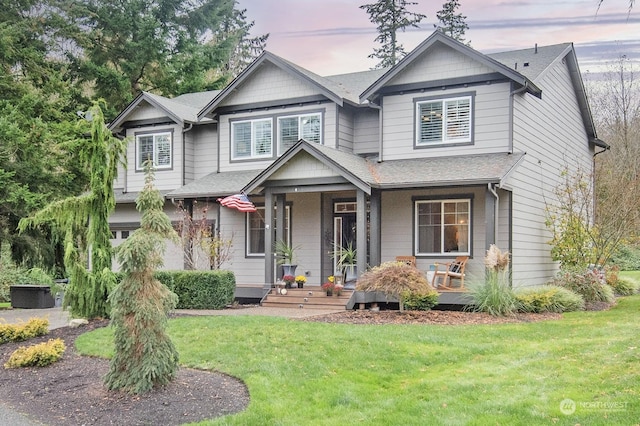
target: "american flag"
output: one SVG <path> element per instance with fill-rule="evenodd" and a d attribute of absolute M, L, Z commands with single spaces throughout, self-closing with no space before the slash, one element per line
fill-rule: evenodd
<path fill-rule="evenodd" d="M 224 198 L 218 198 L 217 200 L 222 206 L 236 209 L 241 212 L 256 212 L 257 210 L 255 206 L 248 198 L 245 194 L 240 193 L 228 196 Z"/>

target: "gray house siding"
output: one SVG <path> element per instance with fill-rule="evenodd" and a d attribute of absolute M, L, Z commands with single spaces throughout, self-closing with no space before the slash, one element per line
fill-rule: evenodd
<path fill-rule="evenodd" d="M 384 160 L 391 160 L 407 158 L 458 155 L 475 153 L 506 152 L 508 148 L 509 122 L 509 98 L 510 86 L 507 82 L 488 85 L 474 86 L 458 89 L 431 91 L 390 96 L 384 96 L 383 129 L 383 151 L 382 155 Z M 416 135 L 415 110 L 415 101 L 427 98 L 445 98 L 473 93 L 472 132 L 473 142 L 456 144 L 438 144 L 431 147 L 414 148 Z"/>
<path fill-rule="evenodd" d="M 196 180 L 208 174 L 216 171 L 218 166 L 218 152 L 217 147 L 218 141 L 217 124 L 214 123 L 195 127 L 186 134 L 191 134 L 193 141 L 193 150 L 194 152 L 192 166 L 193 164 L 193 173 L 192 171 L 193 180 Z"/>
<path fill-rule="evenodd" d="M 379 112 L 375 109 L 359 109 L 354 117 L 354 153 L 359 154 L 377 153 L 379 150 L 379 131 L 380 127 L 379 122 Z"/>
<path fill-rule="evenodd" d="M 527 152 L 525 160 L 509 183 L 514 188 L 513 205 L 513 225 L 515 230 L 513 240 L 513 285 L 534 285 L 546 282 L 557 270 L 557 263 L 550 259 L 550 234 L 545 225 L 545 202 L 554 202 L 553 190 L 559 182 L 559 172 L 564 166 L 575 167 L 579 164 L 587 170 L 591 170 L 593 152 L 589 145 L 575 94 L 572 88 L 568 67 L 559 61 L 541 80 L 536 82 L 543 90 L 543 99 L 516 96 L 514 104 L 514 150 Z"/>

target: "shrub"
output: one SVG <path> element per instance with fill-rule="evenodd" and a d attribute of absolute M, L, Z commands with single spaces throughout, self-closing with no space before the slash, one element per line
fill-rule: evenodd
<path fill-rule="evenodd" d="M 586 303 L 598 302 L 613 303 L 615 298 L 612 288 L 608 285 L 601 282 L 598 276 L 593 271 L 569 271 L 565 270 L 560 272 L 558 276 L 552 280 L 551 284 L 560 286 L 568 289 L 582 296 Z"/>
<path fill-rule="evenodd" d="M 5 368 L 10 368 L 34 366 L 43 367 L 51 364 L 60 359 L 66 349 L 64 343 L 61 339 L 51 339 L 47 342 L 34 345 L 27 347 L 20 347 L 12 353 L 8 361 L 4 364 Z"/>
<path fill-rule="evenodd" d="M 640 270 L 640 246 L 637 242 L 635 243 L 626 242 L 628 243 L 621 244 L 611 258 L 611 263 L 618 266 L 622 270 L 626 271 L 633 270 Z"/>
<path fill-rule="evenodd" d="M 619 278 L 615 281 L 610 284 L 615 294 L 622 296 L 627 296 L 632 295 L 636 293 L 640 290 L 640 286 L 637 282 L 627 279 Z"/>
<path fill-rule="evenodd" d="M 426 294 L 433 290 L 431 286 L 428 282 L 424 273 L 415 267 L 402 262 L 391 261 L 383 263 L 364 273 L 357 281 L 357 290 L 364 291 L 378 291 L 383 293 L 388 296 L 395 296 L 401 299 L 400 306 L 400 310 L 404 310 L 403 296 L 406 292 L 413 293 L 421 293 Z"/>
<path fill-rule="evenodd" d="M 583 310 L 585 306 L 584 299 L 578 294 L 563 287 L 550 285 L 530 287 L 519 289 L 515 292 L 516 299 L 519 305 L 519 310 L 523 312 L 541 313 L 542 312 L 554 312 L 559 313 L 572 311 Z"/>
<path fill-rule="evenodd" d="M 48 332 L 49 323 L 47 319 L 31 318 L 27 323 L 21 324 L 0 324 L 0 344 L 11 342 L 15 342 L 27 340 L 27 339 L 39 336 L 46 335 Z"/>
<path fill-rule="evenodd" d="M 509 259 L 509 252 L 502 252 L 496 245 L 491 245 L 485 256 L 486 277 L 483 283 L 472 283 L 469 287 L 474 309 L 481 312 L 485 312 L 495 316 L 505 316 L 514 313 L 517 307 L 516 299 L 510 283 L 510 278 L 508 269 Z"/>
<path fill-rule="evenodd" d="M 179 299 L 177 308 L 182 309 L 221 309 L 232 303 L 234 299 L 235 284 L 235 277 L 233 273 L 229 271 L 217 270 L 215 271 L 180 271 L 173 273 L 174 279 L 174 287 L 170 289 L 177 294 Z"/>
<path fill-rule="evenodd" d="M 40 284 L 52 286 L 52 295 L 58 290 L 52 276 L 45 271 L 39 268 L 26 269 L 15 265 L 9 258 L 9 254 L 3 251 L 0 257 L 0 302 L 10 302 L 10 286 L 16 284 Z"/>
<path fill-rule="evenodd" d="M 408 310 L 423 311 L 427 311 L 429 310 L 438 303 L 439 293 L 435 290 L 430 289 L 425 291 L 405 291 L 401 293 L 401 298 L 403 302 L 404 309 Z"/>

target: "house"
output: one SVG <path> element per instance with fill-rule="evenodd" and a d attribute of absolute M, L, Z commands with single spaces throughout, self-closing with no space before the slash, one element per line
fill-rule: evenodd
<path fill-rule="evenodd" d="M 413 255 L 422 271 L 460 255 L 468 255 L 467 277 L 484 277 L 484 255 L 491 243 L 511 252 L 513 286 L 543 284 L 558 270 L 550 255 L 550 235 L 545 226 L 545 202 L 551 202 L 563 166 L 593 168 L 593 155 L 608 146 L 597 138 L 573 46 L 568 43 L 486 55 L 436 31 L 393 68 L 322 77 L 266 51 L 222 91 L 187 94 L 171 99 L 142 92 L 109 126 L 115 134 L 130 137 L 126 170 L 117 182 L 117 208 L 110 220 L 116 244 L 137 226 L 139 218 L 133 203 L 143 184 L 142 161 L 151 155 L 156 164 L 156 185 L 166 198 L 166 212 L 177 221 L 175 203 L 207 208 L 212 226 L 233 241 L 233 256 L 225 266 L 235 272 L 238 285 L 268 289 L 280 274 L 273 256 L 274 242 L 283 239 L 298 247 L 297 274 L 306 273 L 309 284 L 320 285 L 335 269 L 334 248 L 351 244 L 357 248 L 357 265 L 376 265 L 402 255 Z M 242 192 L 257 206 L 257 212 L 245 213 L 219 206 L 218 198 Z M 164 267 L 183 268 L 181 247 L 170 247 Z M 455 296 L 444 297 L 443 301 L 455 303 Z"/>

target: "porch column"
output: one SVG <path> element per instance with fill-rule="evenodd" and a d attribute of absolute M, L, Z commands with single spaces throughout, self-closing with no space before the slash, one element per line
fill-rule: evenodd
<path fill-rule="evenodd" d="M 491 244 L 496 244 L 496 233 L 497 229 L 496 226 L 497 218 L 496 216 L 497 196 L 492 185 L 489 183 L 485 192 L 485 228 L 486 232 L 485 243 L 485 250 L 488 250 Z"/>
<path fill-rule="evenodd" d="M 358 274 L 360 274 L 366 270 L 367 254 L 367 233 L 366 212 L 367 214 L 366 205 L 366 193 L 361 190 L 357 190 L 357 199 L 356 224 L 356 238 Z"/>
<path fill-rule="evenodd" d="M 371 265 L 379 265 L 381 262 L 381 192 L 373 188 L 370 197 L 370 222 L 369 227 L 370 237 L 370 246 L 369 261 Z M 364 273 L 364 270 L 359 271 Z"/>
<path fill-rule="evenodd" d="M 264 208 L 265 215 L 264 219 L 265 225 L 265 276 L 264 288 L 271 288 L 271 286 L 274 282 L 274 263 L 273 248 L 274 244 L 273 219 L 273 195 L 270 189 L 266 188 L 265 191 L 265 210 Z"/>
<path fill-rule="evenodd" d="M 286 194 L 275 194 L 275 202 L 276 206 L 275 211 L 275 242 L 280 241 L 286 241 L 285 234 L 285 222 L 286 200 Z M 276 272 L 276 278 L 280 278 L 279 273 L 280 272 Z M 272 265 L 272 272 L 273 270 L 273 263 Z"/>

